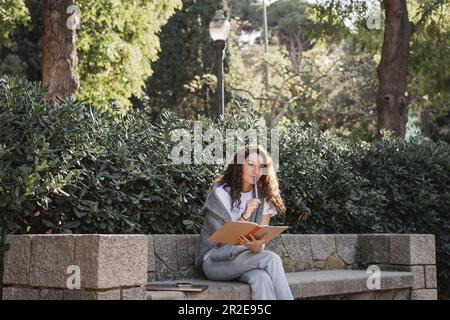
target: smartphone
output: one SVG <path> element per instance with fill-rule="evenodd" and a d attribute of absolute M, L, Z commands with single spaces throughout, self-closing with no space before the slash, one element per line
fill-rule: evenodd
<path fill-rule="evenodd" d="M 176 283 L 177 287 L 184 288 L 193 286 L 192 285 L 192 284 L 188 282 L 180 282 Z"/>

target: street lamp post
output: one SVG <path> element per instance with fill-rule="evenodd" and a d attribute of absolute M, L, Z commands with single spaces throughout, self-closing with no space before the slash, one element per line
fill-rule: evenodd
<path fill-rule="evenodd" d="M 267 5 L 266 0 L 263 0 L 263 9 L 264 39 L 264 51 L 267 59 L 268 50 L 268 33 L 267 12 Z M 266 93 L 268 96 L 269 90 L 269 65 L 267 60 L 266 61 L 264 67 L 264 81 Z"/>
<path fill-rule="evenodd" d="M 217 115 L 219 116 L 224 113 L 224 91 L 223 68 L 223 63 L 227 37 L 230 31 L 230 25 L 229 21 L 225 18 L 223 10 L 217 10 L 214 16 L 209 25 L 209 32 L 214 44 L 217 54 L 217 62 L 216 60 L 217 68 L 217 86 L 216 95 Z"/>

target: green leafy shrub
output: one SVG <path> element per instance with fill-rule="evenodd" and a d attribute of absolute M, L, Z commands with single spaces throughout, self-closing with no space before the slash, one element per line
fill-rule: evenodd
<path fill-rule="evenodd" d="M 197 192 L 202 191 L 195 183 L 202 184 L 207 181 L 200 173 L 195 179 L 191 179 L 194 169 L 172 166 L 167 158 L 170 145 L 170 131 L 180 120 L 171 120 L 169 115 L 161 119 L 160 123 L 152 125 L 142 112 L 128 113 L 124 118 L 117 118 L 108 113 L 101 113 L 88 106 L 72 101 L 49 104 L 42 102 L 42 90 L 37 86 L 12 79 L 3 79 L 1 83 L 1 99 L 0 176 L 0 209 L 10 232 L 27 233 L 61 232 L 94 233 L 125 233 L 148 232 L 173 233 L 194 228 L 183 224 L 183 220 L 192 221 L 196 219 L 186 219 L 202 204 Z M 207 175 L 211 172 L 207 169 L 202 172 Z"/>

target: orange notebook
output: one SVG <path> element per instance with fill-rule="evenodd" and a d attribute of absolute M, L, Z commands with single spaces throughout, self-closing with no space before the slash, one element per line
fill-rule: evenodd
<path fill-rule="evenodd" d="M 279 226 L 259 225 L 253 222 L 244 222 L 232 221 L 227 223 L 214 233 L 208 238 L 211 241 L 218 243 L 222 243 L 234 245 L 239 245 L 239 236 L 243 235 L 247 237 L 251 234 L 258 240 L 262 238 L 264 235 L 268 234 L 268 240 L 272 239 L 290 227 L 286 226 Z"/>

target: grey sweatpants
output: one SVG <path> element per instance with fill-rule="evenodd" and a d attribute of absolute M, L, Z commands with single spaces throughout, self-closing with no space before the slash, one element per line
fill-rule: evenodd
<path fill-rule="evenodd" d="M 268 299 L 273 300 L 277 299 L 282 300 L 294 300 L 286 279 L 281 259 L 276 253 L 268 250 L 263 250 L 258 253 L 254 253 L 247 249 L 232 260 L 218 261 L 213 261 L 209 256 L 202 264 L 203 270 L 206 276 L 210 280 L 219 281 L 236 280 L 250 284 L 252 292 L 252 299 L 257 300 Z"/>

